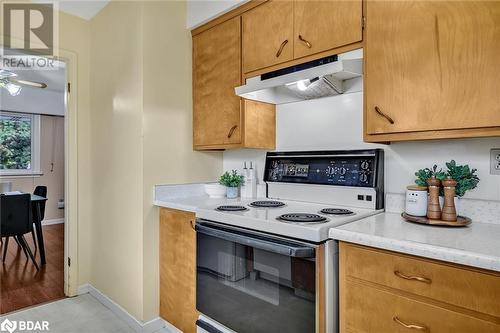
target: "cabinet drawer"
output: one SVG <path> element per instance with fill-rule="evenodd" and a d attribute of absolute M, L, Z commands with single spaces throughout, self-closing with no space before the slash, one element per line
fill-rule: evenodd
<path fill-rule="evenodd" d="M 408 292 L 490 315 L 500 317 L 500 275 L 493 272 L 481 272 L 476 270 L 457 267 L 434 261 L 412 257 L 395 253 L 366 248 L 342 243 L 341 248 L 341 255 L 344 259 L 343 262 L 347 263 L 344 268 L 346 276 L 360 279 Z"/>
<path fill-rule="evenodd" d="M 379 333 L 386 332 L 417 332 L 438 333 L 443 332 L 466 333 L 475 332 L 488 333 L 499 332 L 500 325 L 424 303 L 359 283 L 348 282 L 346 284 L 346 291 L 343 299 L 345 303 L 343 306 L 344 312 L 341 316 L 341 332 L 375 332 Z M 412 328 L 403 326 L 405 325 L 416 325 Z"/>

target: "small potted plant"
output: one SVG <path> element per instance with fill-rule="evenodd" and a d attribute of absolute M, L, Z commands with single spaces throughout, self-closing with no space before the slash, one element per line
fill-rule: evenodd
<path fill-rule="evenodd" d="M 459 199 L 463 197 L 467 191 L 471 190 L 477 187 L 480 180 L 478 176 L 476 175 L 477 169 L 472 169 L 467 165 L 457 165 L 456 161 L 452 160 L 446 164 L 447 170 L 445 177 L 449 176 L 457 182 L 456 189 L 455 206 L 458 214 L 460 207 L 460 201 Z M 443 207 L 444 199 L 444 194 L 443 189 L 441 189 L 440 198 L 440 203 Z"/>
<path fill-rule="evenodd" d="M 227 198 L 237 198 L 240 186 L 243 184 L 244 180 L 244 176 L 238 174 L 236 170 L 232 170 L 231 172 L 227 171 L 220 177 L 219 183 L 222 185 L 226 186 L 226 192 Z"/>

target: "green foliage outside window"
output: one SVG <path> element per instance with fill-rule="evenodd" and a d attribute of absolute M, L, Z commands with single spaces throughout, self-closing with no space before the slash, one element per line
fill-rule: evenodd
<path fill-rule="evenodd" d="M 1 114 L 0 119 L 0 169 L 30 169 L 31 159 L 31 118 L 20 116 L 9 116 Z"/>

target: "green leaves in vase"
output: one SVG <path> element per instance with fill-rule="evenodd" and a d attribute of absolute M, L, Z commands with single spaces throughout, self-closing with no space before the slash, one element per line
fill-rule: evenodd
<path fill-rule="evenodd" d="M 222 185 L 229 187 L 239 187 L 243 184 L 244 180 L 244 176 L 238 174 L 236 170 L 232 170 L 231 172 L 227 171 L 220 177 L 219 183 Z"/>

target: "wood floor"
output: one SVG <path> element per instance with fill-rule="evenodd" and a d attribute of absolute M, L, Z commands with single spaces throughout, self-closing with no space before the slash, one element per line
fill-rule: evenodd
<path fill-rule="evenodd" d="M 31 261 L 27 259 L 23 252 L 13 239 L 9 241 L 7 257 L 5 263 L 1 265 L 0 280 L 0 314 L 11 312 L 23 308 L 64 298 L 64 224 L 43 226 L 47 265 L 41 267 L 38 272 Z M 24 235 L 33 251 L 34 249 L 31 234 Z M 37 261 L 40 265 L 40 257 L 37 251 L 36 256 Z"/>

